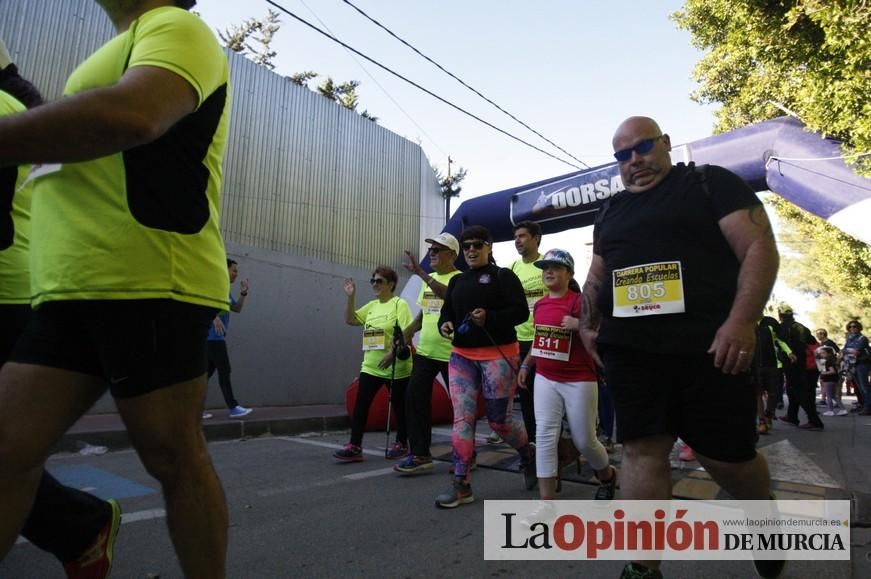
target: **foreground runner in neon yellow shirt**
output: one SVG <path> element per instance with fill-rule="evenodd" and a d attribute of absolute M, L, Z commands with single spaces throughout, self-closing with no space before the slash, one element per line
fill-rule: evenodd
<path fill-rule="evenodd" d="M 0 375 L 0 403 L 7 414 L 0 425 L 0 555 L 5 554 L 17 536 L 32 500 L 41 465 L 54 442 L 108 389 L 114 397 L 133 444 L 149 473 L 159 480 L 166 500 L 171 537 L 186 577 L 224 577 L 226 572 L 227 514 L 225 500 L 200 429 L 205 387 L 206 334 L 217 310 L 227 308 L 228 282 L 218 215 L 222 157 L 227 139 L 229 112 L 228 62 L 209 27 L 187 11 L 195 2 L 188 0 L 99 0 L 119 33 L 73 72 L 60 101 L 0 119 L 0 167 L 29 163 L 60 163 L 59 168 L 34 182 L 32 217 L 31 282 L 34 316 Z"/>

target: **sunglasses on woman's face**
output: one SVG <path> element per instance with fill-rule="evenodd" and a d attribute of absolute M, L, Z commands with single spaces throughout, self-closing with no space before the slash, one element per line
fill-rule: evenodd
<path fill-rule="evenodd" d="M 371 285 L 379 285 L 387 281 L 383 278 L 376 278 L 374 277 L 369 280 Z"/>
<path fill-rule="evenodd" d="M 474 249 L 478 250 L 482 249 L 488 242 L 480 241 L 467 241 L 462 244 L 462 248 L 464 251 L 468 251 L 474 248 Z"/>

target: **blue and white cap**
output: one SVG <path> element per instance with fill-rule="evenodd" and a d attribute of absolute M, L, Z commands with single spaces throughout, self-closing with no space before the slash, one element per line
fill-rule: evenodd
<path fill-rule="evenodd" d="M 561 249 L 551 249 L 545 253 L 543 258 L 534 262 L 535 266 L 543 270 L 547 265 L 551 264 L 562 265 L 574 273 L 574 260 L 570 253 Z"/>

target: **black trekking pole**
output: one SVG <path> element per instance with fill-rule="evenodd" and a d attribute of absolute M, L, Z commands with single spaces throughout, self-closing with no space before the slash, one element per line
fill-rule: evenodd
<path fill-rule="evenodd" d="M 393 358 L 391 364 L 391 373 L 390 384 L 388 394 L 388 405 L 386 427 L 386 434 L 385 457 L 387 460 L 390 447 L 389 438 L 390 440 L 392 401 L 394 387 L 396 362 L 397 358 L 404 360 L 410 358 L 410 351 L 404 340 L 404 335 L 397 321 L 394 326 L 393 331 L 393 345 L 392 343 Z"/>
<path fill-rule="evenodd" d="M 388 455 L 390 446 L 389 439 L 390 439 L 391 423 L 392 398 L 395 378 L 396 350 L 394 346 L 393 351 L 393 359 L 391 363 L 391 373 L 390 384 L 388 390 L 388 404 L 386 426 L 385 460 L 390 457 Z"/>

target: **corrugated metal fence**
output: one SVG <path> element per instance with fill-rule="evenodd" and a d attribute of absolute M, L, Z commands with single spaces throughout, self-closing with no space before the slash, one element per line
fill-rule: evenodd
<path fill-rule="evenodd" d="M 419 146 L 315 93 L 230 52 L 233 107 L 230 139 L 227 151 L 222 206 L 222 226 L 227 241 L 241 245 L 306 256 L 337 263 L 363 267 L 390 260 L 404 248 L 418 246 L 421 235 L 421 204 L 437 191 L 431 169 Z M 0 33 L 23 75 L 31 79 L 49 100 L 59 97 L 69 72 L 115 33 L 101 8 L 92 0 L 0 0 Z M 360 242 L 362 229 L 370 242 Z"/>

